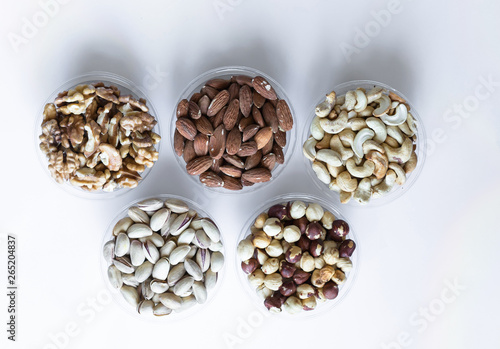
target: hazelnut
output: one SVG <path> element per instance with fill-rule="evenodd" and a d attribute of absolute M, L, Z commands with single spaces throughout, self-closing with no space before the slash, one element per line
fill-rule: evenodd
<path fill-rule="evenodd" d="M 337 260 L 336 267 L 340 269 L 345 273 L 351 270 L 353 266 L 352 263 L 352 261 L 348 258 L 340 258 Z"/>
<path fill-rule="evenodd" d="M 239 242 L 237 249 L 237 253 L 241 261 L 244 261 L 249 259 L 253 257 L 254 251 L 254 247 L 252 243 L 253 242 L 248 239 L 244 239 Z"/>
<path fill-rule="evenodd" d="M 293 225 L 289 225 L 284 228 L 283 232 L 283 236 L 286 241 L 290 243 L 293 243 L 298 241 L 301 237 L 301 232 L 299 228 L 297 226 Z"/>
<path fill-rule="evenodd" d="M 262 266 L 261 268 L 264 274 L 268 274 L 266 275 L 272 274 L 278 271 L 279 267 L 279 260 L 276 258 L 269 258 Z"/>
<path fill-rule="evenodd" d="M 328 300 L 325 296 L 324 293 L 323 288 L 318 288 L 314 291 L 316 291 L 315 295 L 318 303 L 322 303 Z"/>
<path fill-rule="evenodd" d="M 324 240 L 323 245 L 325 250 L 329 248 L 337 248 L 338 246 L 338 245 L 335 241 L 329 240 L 325 241 Z"/>
<path fill-rule="evenodd" d="M 248 280 L 253 287 L 256 288 L 262 285 L 265 277 L 265 275 L 261 269 L 256 269 L 254 272 L 249 275 L 248 276 Z"/>
<path fill-rule="evenodd" d="M 308 251 L 310 247 L 311 240 L 309 240 L 309 239 L 306 235 L 302 235 L 298 241 L 297 242 L 297 246 L 301 248 L 301 250 L 306 251 Z"/>
<path fill-rule="evenodd" d="M 296 297 L 292 296 L 287 298 L 287 299 L 283 305 L 283 309 L 289 313 L 291 314 L 295 314 L 301 312 L 303 308 L 302 307 L 302 303 L 300 299 Z"/>
<path fill-rule="evenodd" d="M 268 215 L 266 213 L 262 213 L 255 219 L 254 226 L 258 229 L 262 229 L 264 225 L 264 222 L 268 219 Z"/>
<path fill-rule="evenodd" d="M 323 216 L 324 212 L 323 208 L 319 204 L 315 203 L 310 203 L 307 208 L 305 214 L 307 218 L 310 222 L 316 222 L 321 220 Z"/>
<path fill-rule="evenodd" d="M 277 235 L 281 232 L 283 228 L 281 222 L 278 218 L 268 218 L 265 222 L 263 228 L 264 231 L 267 235 L 272 237 Z"/>
<path fill-rule="evenodd" d="M 283 254 L 283 248 L 279 240 L 273 239 L 269 245 L 269 246 L 266 247 L 265 250 L 270 257 L 277 257 Z"/>
<path fill-rule="evenodd" d="M 297 296 L 301 299 L 305 299 L 315 295 L 315 291 L 313 287 L 309 284 L 304 284 L 297 286 L 296 291 Z"/>
<path fill-rule="evenodd" d="M 335 282 L 329 281 L 331 282 L 327 282 L 323 287 L 322 291 L 326 299 L 334 299 L 337 297 L 339 290 L 337 284 L 333 283 Z"/>
<path fill-rule="evenodd" d="M 282 295 L 288 297 L 294 294 L 296 291 L 297 286 L 296 285 L 293 280 L 289 279 L 288 279 L 286 280 L 285 280 L 281 286 L 280 285 L 279 291 Z"/>
<path fill-rule="evenodd" d="M 282 240 L 281 243 L 283 249 L 283 253 L 285 253 L 292 247 L 290 243 L 289 244 L 286 240 Z"/>
<path fill-rule="evenodd" d="M 346 221 L 340 220 L 334 220 L 332 224 L 332 228 L 330 229 L 328 233 L 328 237 L 332 240 L 338 242 L 342 242 L 344 239 L 347 234 L 348 236 L 349 230 L 349 226 Z"/>
<path fill-rule="evenodd" d="M 297 269 L 294 274 L 293 277 L 294 282 L 298 285 L 304 284 L 309 278 L 310 278 L 311 274 L 306 272 L 302 270 Z"/>
<path fill-rule="evenodd" d="M 320 270 L 316 269 L 315 269 L 312 274 L 311 279 L 311 284 L 316 287 L 321 288 L 326 283 L 321 278 Z"/>
<path fill-rule="evenodd" d="M 241 267 L 243 271 L 247 274 L 251 274 L 252 273 L 261 265 L 259 263 L 256 259 L 252 258 L 248 259 L 248 260 L 241 262 Z"/>
<path fill-rule="evenodd" d="M 266 262 L 269 257 L 263 250 L 257 249 L 256 250 L 254 258 L 256 258 L 258 261 L 260 265 L 262 265 Z"/>
<path fill-rule="evenodd" d="M 288 217 L 287 216 L 288 211 L 285 205 L 278 204 L 270 207 L 268 211 L 268 216 L 271 217 L 277 218 L 279 220 L 283 220 Z"/>
<path fill-rule="evenodd" d="M 330 281 L 335 272 L 335 268 L 333 266 L 327 265 L 320 269 L 320 278 L 323 283 Z"/>
<path fill-rule="evenodd" d="M 317 257 L 313 260 L 315 260 L 315 269 L 319 269 L 323 268 L 326 264 L 322 257 L 320 256 L 321 257 Z"/>
<path fill-rule="evenodd" d="M 316 299 L 316 297 L 312 296 L 308 298 L 302 300 L 303 310 L 310 311 L 308 310 L 313 310 L 315 309 L 317 304 Z"/>
<path fill-rule="evenodd" d="M 308 272 L 312 272 L 315 268 L 314 256 L 313 258 L 308 252 L 304 252 L 300 260 L 300 267 L 303 271 Z"/>
<path fill-rule="evenodd" d="M 312 222 L 307 225 L 306 231 L 305 233 L 307 237 L 311 240 L 315 240 L 320 238 L 323 227 L 317 222 Z"/>
<path fill-rule="evenodd" d="M 342 242 L 339 247 L 339 256 L 343 258 L 350 257 L 351 257 L 356 247 L 355 241 L 348 239 Z"/>
<path fill-rule="evenodd" d="M 273 295 L 266 298 L 264 302 L 265 307 L 271 312 L 273 313 L 277 313 L 281 312 L 281 306 L 282 306 L 280 298 L 278 297 L 273 294 Z"/>
<path fill-rule="evenodd" d="M 331 279 L 333 281 L 338 285 L 340 285 L 344 283 L 346 279 L 344 272 L 338 269 L 336 269 Z"/>
<path fill-rule="evenodd" d="M 331 265 L 332 265 L 336 264 L 339 259 L 339 253 L 338 249 L 329 247 L 325 249 L 322 256 L 326 264 Z"/>
<path fill-rule="evenodd" d="M 316 257 L 320 256 L 323 252 L 324 250 L 323 241 L 318 239 L 311 241 L 309 251 L 312 256 Z"/>
<path fill-rule="evenodd" d="M 270 243 L 272 238 L 269 236 L 263 231 L 258 231 L 258 232 L 254 234 L 252 238 L 252 242 L 255 247 L 260 248 L 262 249 L 267 247 Z"/>
<path fill-rule="evenodd" d="M 297 246 L 293 246 L 286 252 L 285 257 L 286 261 L 287 261 L 290 263 L 295 263 L 301 260 L 302 252 L 302 250 Z"/>
<path fill-rule="evenodd" d="M 283 230 L 281 230 L 281 232 L 277 234 L 274 238 L 278 240 L 282 240 L 284 235 Z"/>
<path fill-rule="evenodd" d="M 281 260 L 279 270 L 281 274 L 284 278 L 292 278 L 296 270 L 296 267 L 292 264 L 284 260 Z"/>
<path fill-rule="evenodd" d="M 302 234 L 304 234 L 306 230 L 306 228 L 309 222 L 305 216 L 302 217 L 293 221 L 293 224 L 298 227 Z"/>
<path fill-rule="evenodd" d="M 265 284 L 263 284 L 258 287 L 257 286 L 256 292 L 258 296 L 262 299 L 265 299 L 273 294 L 273 291 L 266 287 Z"/>
<path fill-rule="evenodd" d="M 306 208 L 307 208 L 305 203 L 301 201 L 295 201 L 291 204 L 290 209 L 290 215 L 292 219 L 298 219 L 303 218 L 306 212 Z"/>
<path fill-rule="evenodd" d="M 277 273 L 272 273 L 274 274 L 267 275 L 264 280 L 264 285 L 271 290 L 276 291 L 277 291 L 282 284 L 282 277 L 281 275 Z"/>
<path fill-rule="evenodd" d="M 332 224 L 335 219 L 335 217 L 332 212 L 326 211 L 325 211 L 321 221 L 322 224 L 325 229 L 330 229 L 332 228 Z"/>

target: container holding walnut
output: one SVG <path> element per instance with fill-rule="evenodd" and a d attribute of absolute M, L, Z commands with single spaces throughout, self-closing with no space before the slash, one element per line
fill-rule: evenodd
<path fill-rule="evenodd" d="M 306 194 L 287 194 L 272 199 L 259 208 L 250 218 L 239 237 L 236 261 L 240 279 L 249 296 L 258 304 L 273 313 L 278 313 L 298 317 L 321 313 L 329 310 L 340 302 L 347 294 L 354 282 L 358 266 L 359 248 L 351 224 L 328 202 L 320 198 Z"/>
<path fill-rule="evenodd" d="M 37 122 L 35 134 L 42 164 L 46 171 L 61 187 L 78 196 L 93 198 L 107 198 L 122 194 L 138 186 L 149 173 L 158 158 L 160 147 L 160 127 L 156 117 L 157 113 L 145 94 L 130 81 L 117 75 L 104 72 L 94 72 L 74 78 L 62 85 L 45 102 Z"/>
<path fill-rule="evenodd" d="M 182 93 L 174 110 L 171 127 L 171 143 L 179 164 L 195 182 L 218 193 L 231 192 L 248 192 L 262 187 L 280 174 L 292 153 L 295 140 L 294 114 L 293 109 L 284 91 L 278 83 L 264 73 L 248 67 L 222 67 L 207 72 L 194 79 Z"/>

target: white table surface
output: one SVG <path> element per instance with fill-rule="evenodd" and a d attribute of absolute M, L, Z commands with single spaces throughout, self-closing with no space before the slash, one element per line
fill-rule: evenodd
<path fill-rule="evenodd" d="M 42 6 L 36 1 L 4 1 L 0 16 L 2 65 L 1 209 L 0 232 L 3 237 L 0 254 L 1 288 L 6 282 L 5 234 L 18 235 L 18 331 L 16 344 L 6 340 L 7 300 L 2 289 L 0 300 L 1 348 L 130 348 L 137 347 L 234 348 L 277 347 L 400 348 L 496 348 L 500 345 L 498 256 L 500 121 L 497 108 L 500 92 L 499 2 L 489 1 L 402 1 L 394 8 L 394 1 L 271 1 L 229 0 L 191 1 L 62 1 L 56 6 Z M 258 315 L 255 306 L 246 300 L 233 263 L 235 240 L 253 207 L 278 194 L 296 191 L 324 195 L 313 185 L 303 165 L 300 140 L 284 172 L 273 185 L 251 194 L 214 197 L 207 208 L 219 223 L 227 242 L 227 269 L 223 288 L 208 308 L 189 320 L 157 324 L 136 319 L 105 298 L 107 290 L 99 269 L 100 247 L 104 230 L 118 210 L 133 199 L 159 193 L 174 193 L 207 204 L 210 199 L 184 175 L 174 158 L 169 143 L 169 120 L 178 97 L 189 81 L 206 70 L 225 65 L 248 65 L 270 74 L 285 88 L 294 106 L 300 135 L 314 102 L 336 84 L 353 79 L 371 79 L 387 83 L 406 94 L 416 106 L 424 122 L 431 149 L 419 180 L 405 195 L 388 205 L 371 209 L 341 207 L 344 215 L 356 225 L 361 250 L 359 275 L 349 296 L 329 313 L 299 322 Z M 140 189 L 113 200 L 91 201 L 74 197 L 58 189 L 42 171 L 32 136 L 36 117 L 46 97 L 64 81 L 94 69 L 123 75 L 146 89 L 158 111 L 163 127 L 164 145 L 159 162 Z M 156 69 L 157 85 L 149 78 Z M 450 283 L 459 283 L 459 289 L 451 289 Z M 347 46 L 353 52 L 342 53 Z M 453 108 L 463 108 L 460 115 Z"/>

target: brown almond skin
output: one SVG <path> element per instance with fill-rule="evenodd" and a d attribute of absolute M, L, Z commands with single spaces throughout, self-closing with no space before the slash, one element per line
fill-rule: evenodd
<path fill-rule="evenodd" d="M 192 121 L 185 117 L 180 117 L 176 122 L 176 128 L 183 137 L 187 139 L 192 141 L 196 135 L 197 131 L 196 127 Z"/>
<path fill-rule="evenodd" d="M 264 155 L 266 155 L 272 152 L 274 144 L 274 134 L 269 141 L 262 149 Z"/>
<path fill-rule="evenodd" d="M 197 156 L 203 156 L 208 154 L 209 137 L 207 135 L 200 133 L 198 133 L 195 138 L 194 141 L 194 149 Z"/>
<path fill-rule="evenodd" d="M 223 185 L 223 181 L 221 177 L 216 174 L 212 171 L 208 170 L 200 174 L 199 179 L 201 183 L 208 187 L 220 187 Z"/>
<path fill-rule="evenodd" d="M 224 115 L 227 109 L 227 106 L 225 106 L 215 115 L 216 116 L 211 118 L 211 122 L 212 122 L 214 128 L 216 128 L 222 124 L 223 124 L 223 121 Z"/>
<path fill-rule="evenodd" d="M 229 99 L 229 94 L 227 90 L 221 90 L 215 97 L 210 104 L 208 109 L 207 112 L 207 116 L 211 117 L 215 115 L 228 103 Z"/>
<path fill-rule="evenodd" d="M 240 119 L 238 123 L 238 130 L 241 132 L 243 132 L 245 128 L 251 125 L 255 125 L 256 124 L 251 116 L 246 118 L 244 117 Z"/>
<path fill-rule="evenodd" d="M 198 104 L 199 108 L 202 114 L 202 115 L 207 113 L 208 107 L 211 101 L 209 97 L 206 95 L 202 96 L 198 102 Z"/>
<path fill-rule="evenodd" d="M 195 93 L 190 97 L 189 102 L 191 102 L 198 103 L 198 102 L 203 95 L 202 93 Z"/>
<path fill-rule="evenodd" d="M 229 88 L 230 80 L 223 79 L 219 78 L 215 78 L 206 82 L 205 85 L 208 86 L 212 87 L 218 90 L 222 90 L 227 88 L 228 86 Z"/>
<path fill-rule="evenodd" d="M 281 147 L 283 148 L 285 147 L 287 142 L 286 137 L 286 133 L 280 130 L 278 130 L 274 135 L 274 139 L 276 143 L 277 144 Z"/>
<path fill-rule="evenodd" d="M 277 102 L 276 108 L 276 112 L 279 124 L 280 129 L 286 132 L 286 131 L 290 131 L 293 127 L 293 118 L 290 110 L 288 105 L 285 100 L 282 99 Z"/>
<path fill-rule="evenodd" d="M 266 102 L 262 108 L 262 115 L 267 125 L 272 127 L 273 133 L 277 132 L 279 128 L 278 117 L 277 119 L 276 111 L 272 104 L 268 101 L 269 102 Z"/>
<path fill-rule="evenodd" d="M 266 126 L 266 124 L 262 115 L 261 111 L 254 105 L 252 108 L 252 116 L 254 120 L 261 128 Z"/>
<path fill-rule="evenodd" d="M 177 129 L 176 129 L 174 133 L 174 149 L 177 156 L 182 156 L 182 155 L 184 151 L 185 138 L 179 133 Z"/>
<path fill-rule="evenodd" d="M 199 105 L 196 103 L 198 102 L 190 101 L 188 107 L 189 117 L 194 120 L 198 119 L 200 118 L 202 114 Z"/>
<path fill-rule="evenodd" d="M 270 180 L 272 175 L 270 171 L 267 169 L 259 167 L 260 168 L 255 168 L 244 172 L 242 175 L 242 181 L 243 179 L 252 183 L 257 183 L 266 182 Z"/>
<path fill-rule="evenodd" d="M 259 150 L 259 151 L 252 155 L 247 157 L 245 163 L 245 170 L 249 170 L 257 166 L 258 166 L 261 161 L 262 157 L 262 151 Z"/>
<path fill-rule="evenodd" d="M 224 154 L 223 157 L 224 160 L 230 164 L 231 164 L 236 167 L 242 169 L 244 168 L 244 162 L 242 159 L 235 155 Z"/>
<path fill-rule="evenodd" d="M 239 114 L 239 99 L 235 99 L 230 102 L 226 111 L 223 118 L 223 122 L 224 126 L 228 131 L 232 129 L 233 129 L 237 122 Z"/>
<path fill-rule="evenodd" d="M 240 86 L 238 83 L 234 82 L 233 84 L 232 82 L 228 89 L 229 95 L 229 101 L 231 101 L 234 99 L 238 99 L 239 97 Z"/>
<path fill-rule="evenodd" d="M 238 156 L 241 157 L 245 157 L 250 156 L 254 154 L 258 151 L 256 142 L 254 141 L 247 141 L 249 142 L 242 143 L 238 152 L 237 153 Z"/>
<path fill-rule="evenodd" d="M 240 88 L 239 93 L 240 109 L 244 117 L 248 117 L 250 115 L 253 103 L 252 92 L 251 88 L 247 85 L 245 85 Z"/>
<path fill-rule="evenodd" d="M 271 127 L 266 127 L 261 129 L 260 129 L 255 135 L 254 139 L 257 145 L 257 149 L 261 149 L 265 147 L 273 136 L 273 131 Z"/>
<path fill-rule="evenodd" d="M 255 183 L 249 181 L 243 178 L 241 178 L 241 182 L 243 186 L 253 186 Z"/>
<path fill-rule="evenodd" d="M 253 103 L 257 108 L 261 108 L 264 104 L 266 100 L 267 99 L 255 91 L 253 91 L 253 96 L 252 94 L 253 99 Z"/>
<path fill-rule="evenodd" d="M 270 83 L 263 77 L 259 76 L 255 76 L 252 81 L 252 85 L 257 93 L 269 100 L 275 100 L 277 99 L 277 95 L 274 89 Z"/>
<path fill-rule="evenodd" d="M 197 130 L 201 133 L 207 135 L 212 135 L 214 129 L 211 122 L 204 116 L 202 115 L 201 117 L 194 122 Z"/>
<path fill-rule="evenodd" d="M 234 76 L 234 80 L 240 85 L 247 85 L 251 87 L 252 87 L 252 78 L 248 76 L 244 75 L 237 75 L 239 76 Z"/>
<path fill-rule="evenodd" d="M 229 190 L 242 190 L 243 188 L 243 186 L 241 180 L 238 178 L 231 177 L 226 175 L 222 175 L 221 177 L 223 180 L 223 187 Z"/>
<path fill-rule="evenodd" d="M 234 128 L 228 133 L 226 141 L 226 150 L 227 154 L 231 155 L 235 155 L 239 150 L 242 142 L 242 136 L 238 129 Z"/>
<path fill-rule="evenodd" d="M 187 163 L 186 168 L 188 174 L 193 175 L 199 175 L 204 172 L 208 170 L 211 166 L 212 164 L 212 158 L 209 156 L 202 156 L 204 157 L 199 157 L 194 159 Z"/>
<path fill-rule="evenodd" d="M 184 117 L 186 117 L 188 114 L 188 106 L 189 102 L 187 99 L 183 99 L 178 103 L 176 114 L 177 118 Z"/>
<path fill-rule="evenodd" d="M 264 155 L 261 161 L 261 166 L 271 171 L 273 170 L 276 164 L 276 156 L 272 153 L 271 153 Z"/>
<path fill-rule="evenodd" d="M 272 152 L 275 154 L 276 158 L 276 162 L 279 164 L 283 164 L 284 162 L 284 155 L 283 151 L 281 147 L 275 143 L 276 144 L 273 144 Z"/>
<path fill-rule="evenodd" d="M 221 157 L 220 159 L 213 159 L 212 164 L 212 166 L 210 168 L 212 171 L 218 174 L 219 174 L 220 170 L 220 166 L 223 165 L 224 161 Z"/>
<path fill-rule="evenodd" d="M 242 137 L 243 142 L 245 142 L 249 140 L 259 131 L 260 127 L 256 124 L 252 124 L 245 127 L 242 133 L 243 133 L 243 139 Z"/>
<path fill-rule="evenodd" d="M 185 142 L 185 145 L 183 153 L 183 157 L 185 162 L 187 163 L 196 158 L 196 154 L 194 148 L 194 142 L 189 140 Z"/>
<path fill-rule="evenodd" d="M 220 171 L 228 176 L 238 178 L 240 178 L 242 174 L 242 169 L 240 169 L 232 165 L 224 165 L 219 167 Z"/>
<path fill-rule="evenodd" d="M 201 93 L 207 95 L 210 99 L 210 100 L 214 99 L 216 95 L 220 92 L 219 90 L 214 88 L 210 86 L 205 85 L 201 90 Z"/>
<path fill-rule="evenodd" d="M 217 159 L 221 158 L 225 151 L 226 145 L 226 131 L 223 126 L 224 125 L 220 125 L 214 130 L 213 134 L 210 138 L 209 143 L 209 152 L 211 157 L 215 159 Z"/>

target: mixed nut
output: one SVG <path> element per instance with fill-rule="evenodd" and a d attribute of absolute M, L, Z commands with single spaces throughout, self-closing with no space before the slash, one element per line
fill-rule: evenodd
<path fill-rule="evenodd" d="M 350 258 L 355 250 L 356 246 L 355 242 L 347 238 L 349 226 L 344 220 L 336 219 L 332 213 L 324 210 L 322 206 L 316 203 L 306 204 L 300 200 L 272 206 L 256 218 L 251 228 L 251 234 L 239 242 L 237 252 L 241 262 L 241 268 L 247 275 L 248 281 L 262 299 L 267 309 L 272 312 L 280 312 L 284 310 L 292 314 L 315 309 L 317 304 L 336 298 L 339 292 L 339 286 L 344 283 L 353 265 Z"/>
<path fill-rule="evenodd" d="M 172 311 L 179 312 L 206 301 L 208 291 L 214 287 L 224 263 L 223 246 L 219 230 L 215 224 L 208 218 L 201 217 L 184 202 L 174 198 L 164 200 L 152 198 L 140 202 L 128 209 L 128 215 L 117 222 L 112 231 L 113 239 L 104 244 L 103 251 L 104 257 L 108 265 L 108 278 L 112 286 L 120 291 L 125 300 L 137 309 L 138 313 L 159 316 L 170 315 Z"/>
<path fill-rule="evenodd" d="M 184 99 L 179 102 L 176 112 L 177 119 L 173 142 L 176 154 L 184 158 L 188 175 L 199 176 L 200 182 L 209 187 L 222 187 L 229 190 L 241 190 L 245 186 L 270 181 L 275 164 L 284 164 L 283 148 L 287 145 L 287 132 L 293 128 L 293 117 L 286 101 L 279 98 L 271 84 L 261 76 L 252 77 L 239 74 L 228 79 L 217 78 L 207 81 L 200 91 L 195 93 L 189 99 Z"/>
<path fill-rule="evenodd" d="M 135 100 L 131 95 L 122 95 L 116 86 L 107 86 L 101 82 L 91 84 L 79 85 L 72 89 L 59 93 L 54 102 L 46 104 L 43 112 L 42 133 L 39 137 L 41 150 L 48 158 L 48 168 L 53 178 L 59 183 L 67 181 L 72 185 L 87 191 L 99 191 L 111 192 L 119 188 L 133 188 L 137 186 L 145 169 L 153 166 L 158 159 L 158 153 L 155 148 L 162 138 L 152 130 L 157 123 L 155 117 L 151 115 L 144 99 Z"/>
<path fill-rule="evenodd" d="M 401 97 L 391 91 L 376 86 L 367 92 L 363 87 L 339 96 L 333 91 L 328 94 L 325 100 L 315 108 L 315 115 L 310 127 L 310 136 L 303 145 L 303 153 L 312 163 L 312 168 L 320 181 L 328 185 L 330 189 L 339 193 L 341 203 L 346 203 L 353 199 L 361 204 L 367 204 L 371 198 L 379 198 L 389 193 L 395 185 L 404 185 L 407 177 L 417 166 L 416 144 L 417 140 L 417 124 L 411 113 L 409 104 Z"/>

